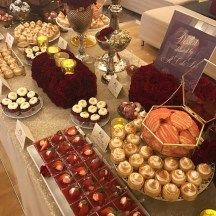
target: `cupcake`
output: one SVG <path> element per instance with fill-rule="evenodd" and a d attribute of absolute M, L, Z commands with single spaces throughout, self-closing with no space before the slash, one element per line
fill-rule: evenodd
<path fill-rule="evenodd" d="M 132 189 L 136 190 L 140 190 L 142 187 L 144 183 L 144 179 L 142 175 L 136 172 L 134 172 L 130 174 L 128 178 L 128 186 Z"/>
<path fill-rule="evenodd" d="M 96 105 L 98 109 L 105 108 L 107 108 L 107 105 L 105 101 L 99 101 L 99 103 L 98 101 Z"/>
<path fill-rule="evenodd" d="M 161 185 L 158 180 L 153 179 L 149 179 L 145 181 L 144 187 L 144 191 L 146 195 L 153 197 L 155 197 L 159 195 L 161 191 Z"/>
<path fill-rule="evenodd" d="M 79 121 L 84 122 L 88 122 L 89 120 L 90 115 L 89 114 L 88 112 L 81 112 L 79 117 Z"/>
<path fill-rule="evenodd" d="M 125 154 L 123 149 L 119 148 L 114 148 L 116 149 L 113 149 L 110 155 L 111 160 L 114 164 L 118 164 L 123 161 L 125 160 Z"/>
<path fill-rule="evenodd" d="M 33 97 L 38 97 L 37 93 L 36 93 L 33 91 L 29 91 L 27 94 L 27 98 L 30 99 Z"/>
<path fill-rule="evenodd" d="M 13 92 L 10 92 L 7 97 L 9 99 L 13 102 L 15 102 L 17 99 L 17 93 Z"/>
<path fill-rule="evenodd" d="M 106 119 L 107 118 L 109 114 L 107 109 L 105 108 L 100 108 L 98 111 L 98 113 L 101 117 L 101 119 Z"/>
<path fill-rule="evenodd" d="M 83 109 L 87 107 L 87 103 L 86 100 L 82 100 L 84 99 L 78 101 L 78 105 L 80 105 Z"/>
<path fill-rule="evenodd" d="M 19 106 L 16 102 L 11 102 L 13 103 L 9 103 L 8 106 L 8 111 L 12 116 L 16 116 L 20 115 L 20 111 Z"/>
<path fill-rule="evenodd" d="M 19 106 L 23 103 L 26 102 L 26 99 L 22 97 L 21 97 L 17 99 L 16 102 Z"/>
<path fill-rule="evenodd" d="M 141 143 L 141 139 L 139 135 L 135 134 L 131 133 L 133 134 L 128 134 L 126 138 L 126 141 L 129 143 L 136 144 L 134 145 L 139 145 Z"/>
<path fill-rule="evenodd" d="M 82 111 L 82 106 L 77 104 L 76 104 L 72 107 L 71 112 L 74 116 L 79 116 Z"/>
<path fill-rule="evenodd" d="M 153 155 L 151 156 L 150 156 L 148 160 L 148 164 L 154 169 L 157 170 L 162 169 L 164 161 L 163 163 L 163 161 L 159 156 Z"/>
<path fill-rule="evenodd" d="M 129 157 L 129 162 L 134 168 L 135 169 L 139 169 L 140 166 L 143 165 L 144 161 L 144 158 L 138 153 L 136 153 L 132 155 Z"/>
<path fill-rule="evenodd" d="M 22 87 L 17 90 L 17 95 L 20 97 L 26 97 L 28 92 L 28 90 L 24 87 Z"/>
<path fill-rule="evenodd" d="M 126 134 L 125 129 L 123 128 L 114 128 L 112 131 L 112 139 L 114 137 L 118 137 L 123 140 L 125 138 Z"/>
<path fill-rule="evenodd" d="M 153 168 L 147 164 L 145 164 L 140 167 L 139 168 L 139 172 L 145 179 L 149 179 L 154 178 L 155 174 L 155 172 Z"/>
<path fill-rule="evenodd" d="M 90 105 L 96 105 L 98 101 L 97 100 L 95 97 L 91 97 L 88 102 L 89 102 Z"/>
<path fill-rule="evenodd" d="M 37 46 L 33 46 L 32 49 L 33 52 L 35 53 L 40 51 L 40 48 Z"/>
<path fill-rule="evenodd" d="M 41 103 L 39 98 L 35 97 L 32 97 L 29 101 L 29 103 L 33 110 L 37 110 L 38 109 L 41 107 Z"/>
<path fill-rule="evenodd" d="M 180 186 L 184 183 L 186 182 L 186 177 L 185 173 L 181 170 L 179 169 L 175 169 L 177 170 L 173 170 L 171 173 L 171 181 L 178 186 Z"/>
<path fill-rule="evenodd" d="M 190 158 L 184 157 L 180 159 L 179 164 L 180 169 L 184 171 L 185 172 L 189 171 L 190 170 L 194 169 L 195 165 L 194 167 L 194 164 Z"/>
<path fill-rule="evenodd" d="M 179 189 L 175 184 L 169 183 L 165 185 L 164 184 L 162 191 L 162 196 L 165 200 L 172 201 L 176 201 L 178 198 L 180 194 L 180 190 Z"/>
<path fill-rule="evenodd" d="M 138 131 L 141 129 L 142 125 L 143 119 L 139 118 L 135 119 L 131 122 L 134 124 Z"/>
<path fill-rule="evenodd" d="M 178 169 L 179 163 L 178 165 L 178 161 L 174 158 L 172 157 L 168 157 L 164 159 L 164 169 L 168 171 L 172 171 Z"/>
<path fill-rule="evenodd" d="M 115 137 L 111 139 L 109 143 L 109 148 L 112 150 L 116 148 L 121 148 L 123 146 L 123 142 L 119 137 Z"/>
<path fill-rule="evenodd" d="M 202 181 L 202 179 L 200 173 L 194 170 L 190 170 L 186 173 L 187 181 L 193 184 L 198 187 L 201 185 Z"/>
<path fill-rule="evenodd" d="M 181 193 L 181 195 L 183 198 L 184 199 L 188 201 L 192 201 L 195 200 L 198 194 L 198 190 L 196 186 L 194 184 L 187 182 L 183 184 L 180 189 Z"/>
<path fill-rule="evenodd" d="M 93 114 L 97 113 L 97 107 L 93 105 L 90 105 L 88 108 L 88 112 L 91 114 Z"/>
<path fill-rule="evenodd" d="M 25 117 L 31 115 L 32 113 L 32 109 L 29 103 L 27 102 L 25 102 L 21 104 L 20 107 L 20 113 L 23 114 L 21 115 Z"/>
<path fill-rule="evenodd" d="M 131 133 L 135 134 L 137 130 L 137 129 L 134 124 L 130 122 L 131 123 L 127 123 L 125 126 L 125 130 L 127 134 L 133 134 Z"/>
<path fill-rule="evenodd" d="M 161 169 L 162 170 L 157 170 L 155 174 L 155 179 L 158 180 L 161 185 L 164 185 L 170 182 L 171 180 L 170 173 L 168 171 Z"/>
<path fill-rule="evenodd" d="M 120 162 L 117 168 L 117 172 L 119 176 L 123 178 L 127 178 L 133 171 L 133 167 L 131 165 L 128 161 L 122 161 L 124 162 Z"/>
<path fill-rule="evenodd" d="M 123 147 L 124 151 L 126 156 L 129 157 L 134 154 L 138 152 L 138 146 L 134 144 L 130 143 L 126 143 Z"/>
<path fill-rule="evenodd" d="M 90 117 L 90 121 L 93 123 L 96 123 L 100 121 L 100 115 L 96 114 L 92 114 Z"/>
<path fill-rule="evenodd" d="M 206 163 L 202 163 L 198 165 L 196 169 L 198 173 L 199 173 L 202 178 L 202 179 L 206 180 L 210 178 L 212 173 L 212 169 L 211 166 L 210 166 Z"/>
<path fill-rule="evenodd" d="M 7 112 L 8 110 L 8 106 L 11 102 L 12 104 L 12 100 L 8 98 L 4 98 L 3 100 L 2 98 L 1 104 L 4 111 Z"/>
<path fill-rule="evenodd" d="M 147 146 L 142 146 L 140 149 L 139 153 L 145 158 L 143 159 L 147 159 L 146 160 L 151 156 L 153 155 L 153 151 L 151 147 Z"/>

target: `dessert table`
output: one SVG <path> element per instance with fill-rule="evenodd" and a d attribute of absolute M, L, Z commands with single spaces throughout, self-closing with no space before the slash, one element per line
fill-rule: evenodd
<path fill-rule="evenodd" d="M 32 144 L 30 141 L 26 142 L 26 146 L 23 150 L 15 135 L 16 119 L 8 118 L 1 110 L 0 115 L 0 140 L 8 156 L 16 176 L 25 213 L 25 215 L 32 216 L 44 215 L 49 216 L 57 216 L 62 215 L 53 198 L 43 181 L 35 165 L 27 151 L 26 147 Z M 32 79 L 30 66 L 26 66 L 26 76 L 20 76 L 7 80 L 13 91 L 22 86 L 35 91 L 43 98 L 43 106 L 40 112 L 33 116 L 20 120 L 30 129 L 36 141 L 55 133 L 59 130 L 66 128 L 73 125 L 70 116 L 70 109 L 65 109 L 55 106 L 44 92 L 38 87 L 36 82 Z M 136 194 L 139 199 L 142 199 L 143 204 L 151 216 L 162 215 L 173 215 L 177 216 L 186 215 L 199 215 L 202 209 L 209 208 L 216 209 L 216 188 L 212 182 L 209 187 L 198 196 L 196 200 L 191 202 L 183 201 L 171 203 L 163 201 L 155 200 L 149 197 L 138 194 Z M 119 81 L 123 84 L 123 88 L 117 100 L 108 89 L 106 85 L 102 83 L 100 79 L 102 72 L 96 70 L 97 80 L 97 98 L 100 100 L 105 100 L 109 107 L 110 117 L 112 119 L 117 116 L 117 108 L 120 103 L 124 101 L 128 101 L 128 92 L 130 85 L 130 78 L 125 71 L 118 74 Z M 103 52 L 97 45 L 87 49 L 87 52 L 95 57 L 103 55 Z M 121 53 L 123 57 L 131 58 L 133 55 L 126 50 Z M 67 40 L 71 37 L 71 33 L 63 33 L 60 35 Z M 110 135 L 110 124 L 108 124 L 102 128 Z M 23 57 L 14 44 L 13 48 L 23 61 Z M 77 49 L 69 44 L 70 51 L 74 52 L 76 55 Z M 1 100 L 9 92 L 4 89 L 3 93 L 0 97 Z M 133 60 L 143 64 L 145 63 L 139 60 L 133 56 Z M 91 133 L 91 130 L 83 130 L 87 135 Z M 13 29 L 8 30 L 12 35 Z M 6 37 L 6 31 L 2 32 Z M 55 44 L 58 42 L 56 41 L 51 44 Z"/>

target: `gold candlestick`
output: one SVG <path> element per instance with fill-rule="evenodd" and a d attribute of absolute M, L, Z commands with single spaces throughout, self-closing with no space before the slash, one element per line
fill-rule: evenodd
<path fill-rule="evenodd" d="M 37 37 L 37 43 L 40 48 L 45 47 L 47 48 L 48 46 L 48 37 L 44 35 L 41 35 Z"/>
<path fill-rule="evenodd" d="M 77 64 L 75 60 L 71 59 L 66 59 L 61 62 L 61 67 L 63 71 L 65 74 L 65 75 L 69 74 L 73 74 L 74 73 L 74 69 L 76 65 Z"/>
<path fill-rule="evenodd" d="M 56 46 L 51 46 L 47 48 L 47 53 L 51 56 L 49 57 L 54 58 L 54 55 L 59 52 L 60 52 L 60 48 Z"/>
<path fill-rule="evenodd" d="M 54 53 L 54 57 L 56 64 L 56 66 L 61 67 L 61 62 L 66 59 L 69 59 L 69 54 L 65 52 L 59 52 L 55 54 Z"/>
<path fill-rule="evenodd" d="M 127 123 L 128 123 L 127 120 L 121 117 L 116 117 L 118 118 L 114 118 L 111 122 L 111 128 L 112 130 L 118 128 L 124 128 Z"/>

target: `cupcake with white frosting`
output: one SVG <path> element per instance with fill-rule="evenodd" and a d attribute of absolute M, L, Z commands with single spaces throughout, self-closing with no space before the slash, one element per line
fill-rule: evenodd
<path fill-rule="evenodd" d="M 13 102 L 15 102 L 16 101 L 18 96 L 17 97 L 17 93 L 13 92 L 10 92 L 7 97 L 8 98 Z"/>
<path fill-rule="evenodd" d="M 29 103 L 27 102 L 25 102 L 21 104 L 20 107 L 20 111 L 21 115 L 25 117 L 28 116 L 32 114 L 32 109 Z"/>
<path fill-rule="evenodd" d="M 88 112 L 91 114 L 93 114 L 97 113 L 97 107 L 93 105 L 90 105 L 88 108 Z"/>
<path fill-rule="evenodd" d="M 82 106 L 83 109 L 87 107 L 87 101 L 83 99 L 78 101 L 78 105 Z"/>
<path fill-rule="evenodd" d="M 22 97 L 19 97 L 16 101 L 16 102 L 19 106 L 23 103 L 26 102 L 26 99 Z"/>
<path fill-rule="evenodd" d="M 27 97 L 29 100 L 34 97 L 38 97 L 38 96 L 36 92 L 31 90 L 31 92 L 30 90 L 27 94 Z"/>
<path fill-rule="evenodd" d="M 13 103 L 9 103 L 8 106 L 8 111 L 12 116 L 16 116 L 20 115 L 20 111 L 19 106 L 16 102 L 11 102 Z"/>
<path fill-rule="evenodd" d="M 4 111 L 7 112 L 8 110 L 8 106 L 11 102 L 12 104 L 12 100 L 8 98 L 4 98 L 3 100 L 2 98 L 1 104 Z"/>
<path fill-rule="evenodd" d="M 103 108 L 107 108 L 107 103 L 104 101 L 99 101 L 99 103 L 98 101 L 96 105 L 98 109 Z"/>
<path fill-rule="evenodd" d="M 90 117 L 90 121 L 93 123 L 96 123 L 100 121 L 100 115 L 96 114 L 92 114 Z"/>
<path fill-rule="evenodd" d="M 29 101 L 30 106 L 31 106 L 33 111 L 39 109 L 41 107 L 41 103 L 40 99 L 36 97 L 32 97 Z"/>
<path fill-rule="evenodd" d="M 89 102 L 90 105 L 96 105 L 98 101 L 95 97 L 91 97 L 88 102 Z"/>
<path fill-rule="evenodd" d="M 72 107 L 71 112 L 72 114 L 76 116 L 79 116 L 82 111 L 82 106 L 77 104 L 76 104 Z"/>
<path fill-rule="evenodd" d="M 89 113 L 84 111 L 85 112 L 81 112 L 79 117 L 79 121 L 84 122 L 88 122 L 90 117 Z"/>
<path fill-rule="evenodd" d="M 26 97 L 28 92 L 27 88 L 23 87 L 20 87 L 17 91 L 17 95 L 20 97 Z"/>
<path fill-rule="evenodd" d="M 105 108 L 100 108 L 98 111 L 99 116 L 100 114 L 101 119 L 106 119 L 107 118 L 109 114 L 107 109 Z"/>

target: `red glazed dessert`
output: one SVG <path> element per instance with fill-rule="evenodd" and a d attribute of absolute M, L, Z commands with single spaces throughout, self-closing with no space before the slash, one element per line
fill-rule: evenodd
<path fill-rule="evenodd" d="M 99 170 L 94 173 L 96 177 L 101 184 L 105 184 L 110 181 L 114 178 L 114 176 L 108 167 L 105 167 Z"/>
<path fill-rule="evenodd" d="M 96 157 L 97 158 L 90 159 L 86 161 L 86 163 L 89 168 L 92 172 L 94 172 L 98 170 L 104 166 L 106 165 L 104 163 L 100 158 Z"/>
<path fill-rule="evenodd" d="M 71 204 L 77 201 L 77 200 L 82 198 L 84 194 L 83 195 L 82 187 L 77 183 L 73 184 L 75 185 L 70 186 L 63 190 L 62 191 L 69 204 Z"/>
<path fill-rule="evenodd" d="M 95 190 L 100 186 L 98 182 L 94 177 L 90 176 L 88 176 L 88 177 L 80 181 L 80 185 L 82 185 L 82 188 L 84 192 L 88 193 L 94 190 Z"/>
<path fill-rule="evenodd" d="M 55 146 L 59 144 L 61 142 L 62 142 L 66 141 L 65 137 L 62 135 L 61 131 L 58 131 L 57 133 L 53 135 L 50 139 L 53 145 Z"/>
<path fill-rule="evenodd" d="M 108 202 L 108 198 L 103 188 L 99 188 L 88 195 L 89 200 L 93 207 L 97 207 L 102 206 L 106 203 Z"/>
<path fill-rule="evenodd" d="M 71 205 L 71 207 L 73 211 L 76 216 L 85 216 L 90 215 L 91 211 L 93 211 L 93 209 L 87 198 L 84 198 Z"/>
<path fill-rule="evenodd" d="M 69 128 L 62 132 L 70 139 L 71 138 L 72 138 L 79 133 L 76 127 L 74 126 L 73 126 Z"/>
<path fill-rule="evenodd" d="M 54 161 L 49 164 L 47 164 L 48 167 L 52 175 L 56 175 L 60 173 L 61 173 L 61 172 L 66 170 L 66 167 L 62 160 L 56 160 Z"/>
<path fill-rule="evenodd" d="M 72 138 L 74 139 L 70 139 L 71 145 L 72 143 L 73 148 L 77 150 L 77 149 L 81 148 L 87 144 L 87 142 L 81 134 L 77 134 L 77 135 Z"/>
<path fill-rule="evenodd" d="M 117 210 L 114 204 L 112 203 L 110 203 L 108 204 L 100 210 L 98 211 L 98 215 L 103 216 L 111 216 L 109 215 L 113 216 L 117 216 L 122 214 L 121 213 L 118 209 Z"/>
<path fill-rule="evenodd" d="M 136 208 L 136 209 L 131 212 L 130 212 L 129 216 L 146 216 L 146 214 L 145 214 L 138 208 Z"/>
<path fill-rule="evenodd" d="M 54 177 L 57 183 L 61 189 L 65 188 L 72 184 L 74 181 L 72 175 L 68 172 L 66 171 Z"/>
<path fill-rule="evenodd" d="M 59 158 L 59 157 L 54 147 L 51 148 L 46 150 L 40 153 L 41 156 L 46 163 L 48 163 L 58 158 Z"/>
<path fill-rule="evenodd" d="M 35 146 L 39 152 L 43 152 L 42 151 L 46 150 L 51 147 L 51 145 L 48 140 L 49 139 L 44 138 L 46 139 L 43 139 L 35 143 Z"/>
<path fill-rule="evenodd" d="M 69 152 L 63 157 L 66 162 L 69 166 L 72 166 L 81 162 L 81 160 L 77 153 L 73 151 Z"/>
<path fill-rule="evenodd" d="M 79 180 L 87 176 L 89 173 L 90 172 L 87 166 L 85 166 L 87 165 L 83 163 L 76 166 L 73 166 L 71 169 L 71 171 L 76 179 L 77 180 Z"/>
<path fill-rule="evenodd" d="M 57 150 L 60 155 L 64 155 L 65 154 L 70 150 L 71 150 L 71 144 L 68 142 L 63 142 L 59 144 L 57 148 Z"/>
<path fill-rule="evenodd" d="M 82 148 L 80 152 L 81 156 L 85 159 L 90 158 L 95 155 L 95 152 L 93 148 L 92 149 L 92 145 L 88 144 L 86 145 Z"/>
<path fill-rule="evenodd" d="M 126 194 L 124 194 L 119 197 L 114 201 L 113 201 L 117 208 L 122 211 L 131 211 L 135 208 L 137 207 L 133 200 L 129 197 L 129 195 L 125 193 Z"/>

